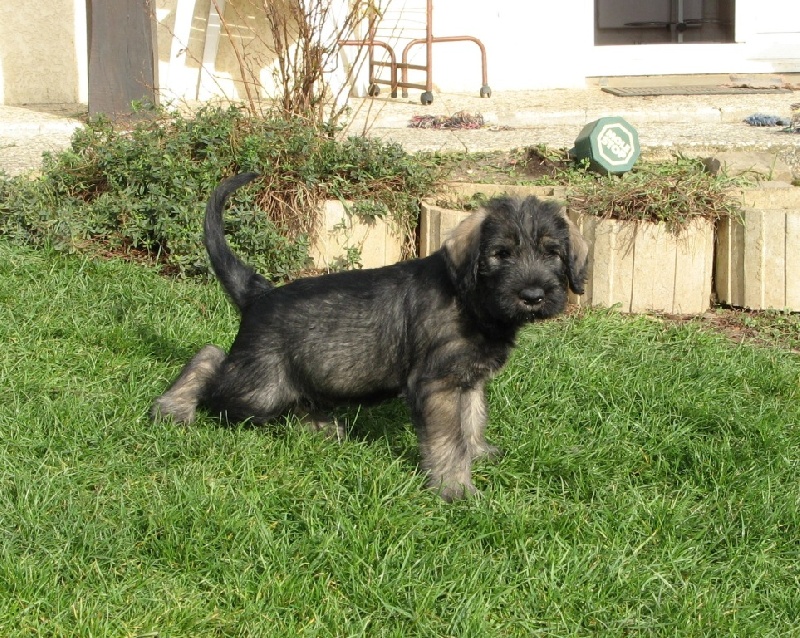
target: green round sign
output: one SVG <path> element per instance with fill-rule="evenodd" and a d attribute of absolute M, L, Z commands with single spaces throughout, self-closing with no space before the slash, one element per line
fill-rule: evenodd
<path fill-rule="evenodd" d="M 605 173 L 622 173 L 630 170 L 640 155 L 640 147 L 637 133 L 635 128 L 623 119 L 619 117 L 604 117 L 588 124 L 581 131 L 570 154 L 577 159 L 587 158 L 593 170 Z"/>

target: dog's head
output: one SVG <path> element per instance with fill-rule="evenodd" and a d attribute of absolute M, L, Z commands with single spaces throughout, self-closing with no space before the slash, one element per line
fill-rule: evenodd
<path fill-rule="evenodd" d="M 551 317 L 563 311 L 567 300 L 568 288 L 582 295 L 586 272 L 588 247 L 578 230 L 556 202 L 529 197 L 521 200 L 508 197 L 498 197 L 490 200 L 485 207 L 462 222 L 445 242 L 444 252 L 453 281 L 469 303 L 479 305 L 481 310 L 502 324 L 518 326 L 534 320 Z"/>

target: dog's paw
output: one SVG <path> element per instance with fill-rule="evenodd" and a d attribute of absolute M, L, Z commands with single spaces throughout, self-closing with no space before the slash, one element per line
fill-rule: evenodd
<path fill-rule="evenodd" d="M 449 503 L 477 494 L 477 490 L 471 482 L 466 483 L 468 484 L 457 483 L 459 484 L 445 484 L 443 483 L 437 486 L 430 486 L 437 491 L 439 495 L 444 501 Z"/>
<path fill-rule="evenodd" d="M 307 429 L 312 432 L 319 433 L 329 439 L 340 443 L 344 441 L 346 437 L 346 431 L 344 426 L 338 422 L 336 417 L 326 415 L 305 413 L 299 413 L 300 417 L 306 425 Z"/>
<path fill-rule="evenodd" d="M 174 422 L 187 424 L 194 421 L 196 410 L 194 406 L 182 401 L 176 401 L 166 395 L 164 395 L 155 400 L 150 412 L 151 418 L 153 422 L 157 423 L 171 418 Z"/>
<path fill-rule="evenodd" d="M 331 421 L 320 424 L 318 431 L 321 433 L 327 438 L 338 443 L 344 442 L 346 438 L 346 431 L 343 425 L 340 424 L 335 418 Z"/>
<path fill-rule="evenodd" d="M 473 460 L 492 463 L 497 462 L 502 459 L 505 454 L 504 450 L 496 446 L 487 444 L 476 450 L 473 456 Z"/>

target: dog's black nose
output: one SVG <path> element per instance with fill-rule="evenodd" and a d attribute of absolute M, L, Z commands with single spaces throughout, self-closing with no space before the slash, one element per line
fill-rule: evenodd
<path fill-rule="evenodd" d="M 530 288 L 526 288 L 519 292 L 520 299 L 527 305 L 537 305 L 542 303 L 545 297 L 545 293 L 543 289 L 538 287 L 532 287 Z"/>

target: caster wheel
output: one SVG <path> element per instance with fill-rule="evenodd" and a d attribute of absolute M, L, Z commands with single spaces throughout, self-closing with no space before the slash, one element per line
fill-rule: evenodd
<path fill-rule="evenodd" d="M 380 88 L 375 84 L 370 84 L 367 92 L 370 97 L 375 97 L 379 95 L 380 93 Z"/>
<path fill-rule="evenodd" d="M 426 91 L 421 94 L 421 103 L 424 105 L 430 105 L 433 101 L 433 94 L 430 92 Z"/>
<path fill-rule="evenodd" d="M 491 88 L 487 85 L 485 85 L 481 87 L 480 92 L 480 97 L 483 98 L 490 98 L 492 93 Z"/>

